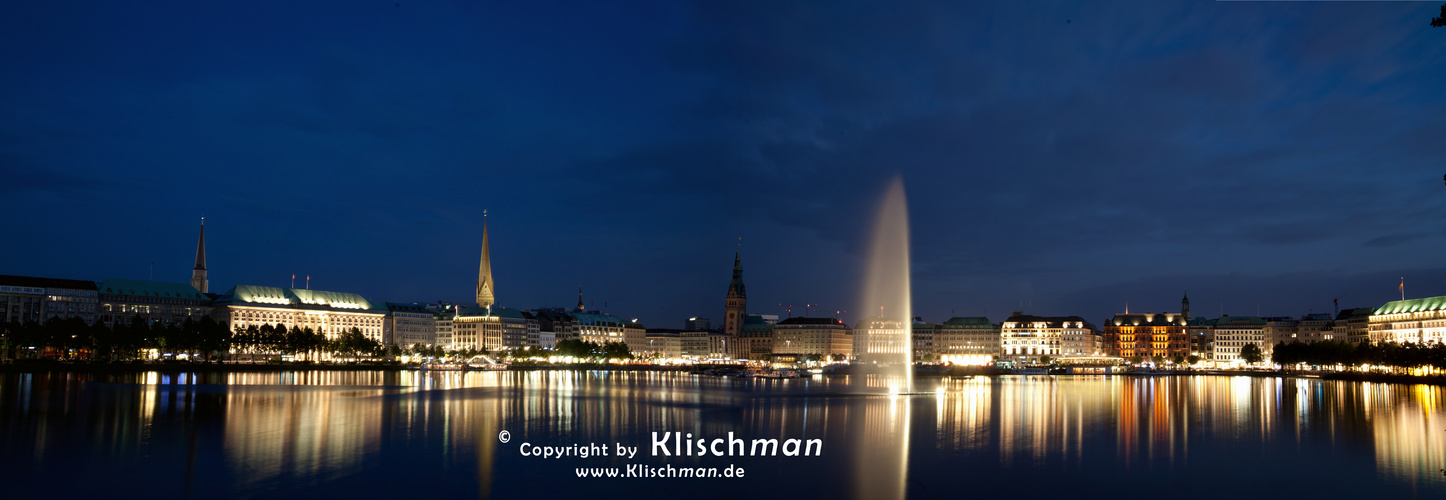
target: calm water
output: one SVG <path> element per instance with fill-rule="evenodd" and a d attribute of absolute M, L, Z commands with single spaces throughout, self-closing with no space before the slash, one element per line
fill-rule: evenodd
<path fill-rule="evenodd" d="M 1001 496 L 1011 497 L 1148 495 L 1173 498 L 1363 498 L 1446 498 L 1446 412 L 1446 390 L 1430 386 L 1240 377 L 1083 378 L 1019 377 L 919 380 L 921 396 L 880 396 L 888 381 L 857 376 L 779 381 L 722 379 L 670 373 L 585 372 L 461 373 L 308 372 L 180 375 L 0 374 L 0 489 L 8 499 L 37 494 L 66 496 L 296 498 L 334 497 L 647 498 L 838 498 Z M 688 432 L 700 438 L 820 439 L 820 456 L 650 457 L 651 432 Z M 576 469 L 630 466 L 744 468 L 743 478 L 578 478 Z M 522 446 L 608 445 L 610 455 L 618 443 L 639 448 L 636 456 L 547 459 L 521 455 Z"/>

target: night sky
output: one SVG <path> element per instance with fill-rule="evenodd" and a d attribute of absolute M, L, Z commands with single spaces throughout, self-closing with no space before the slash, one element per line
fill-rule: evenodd
<path fill-rule="evenodd" d="M 134 278 L 187 282 L 200 218 L 205 215 L 212 293 L 240 284 L 286 286 L 292 274 L 312 276 L 312 288 L 359 293 L 374 301 L 471 301 L 486 209 L 499 304 L 522 308 L 575 305 L 578 286 L 595 306 L 654 327 L 680 328 L 689 315 L 720 319 L 740 236 L 751 313 L 785 314 L 779 303 L 821 303 L 814 311 L 856 322 L 871 219 L 886 185 L 897 174 L 906 184 L 911 221 L 915 313 L 931 321 L 984 313 L 997 323 L 1018 307 L 1042 315 L 1080 315 L 1096 323 L 1119 311 L 1176 311 L 1186 287 L 1197 316 L 1325 313 L 1339 294 L 1342 307 L 1377 306 L 1396 297 L 1402 275 L 1408 298 L 1446 293 L 1446 28 L 1427 27 L 1440 2 L 949 2 L 940 4 L 743 2 L 567 2 L 219 2 L 8 2 L 0 10 L 0 273 L 89 280 Z"/>

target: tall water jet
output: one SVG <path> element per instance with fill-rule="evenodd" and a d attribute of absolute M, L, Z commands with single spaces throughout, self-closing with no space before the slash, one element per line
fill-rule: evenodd
<path fill-rule="evenodd" d="M 864 336 L 855 345 L 860 351 L 855 355 L 860 362 L 887 367 L 883 373 L 891 392 L 904 393 L 913 391 L 912 342 L 912 318 L 910 288 L 908 211 L 902 177 L 896 176 L 887 188 L 879 205 L 872 229 L 863 294 L 863 303 L 859 310 L 864 312 L 863 318 L 855 328 L 855 334 Z"/>

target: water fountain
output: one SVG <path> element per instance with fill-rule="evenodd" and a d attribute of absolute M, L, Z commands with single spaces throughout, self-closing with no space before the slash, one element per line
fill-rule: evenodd
<path fill-rule="evenodd" d="M 885 367 L 883 374 L 891 393 L 900 394 L 913 392 L 912 341 L 912 317 L 910 291 L 908 212 L 902 177 L 895 177 L 887 189 L 878 209 L 872 232 L 864 284 L 863 302 L 860 311 L 868 311 L 856 327 L 855 335 L 864 336 L 855 346 L 863 352 L 854 353 L 860 362 Z"/>
<path fill-rule="evenodd" d="M 861 311 L 868 311 L 855 327 L 855 336 L 862 335 L 855 344 L 857 362 L 868 368 L 883 367 L 881 371 L 870 369 L 871 375 L 854 372 L 868 393 L 887 386 L 888 400 L 870 400 L 864 418 L 851 421 L 851 434 L 858 436 L 854 450 L 853 491 L 856 498 L 867 499 L 906 498 L 909 463 L 910 424 L 913 404 L 912 319 L 910 296 L 908 214 L 902 179 L 896 176 L 885 191 L 872 229 Z"/>

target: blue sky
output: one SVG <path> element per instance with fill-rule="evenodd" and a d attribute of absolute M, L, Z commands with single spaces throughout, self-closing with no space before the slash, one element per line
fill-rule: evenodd
<path fill-rule="evenodd" d="M 1393 298 L 1404 275 L 1408 296 L 1446 295 L 1446 148 L 1446 29 L 1427 27 L 1440 4 L 1428 2 L 1019 2 L 863 3 L 729 2 L 527 3 L 373 2 L 107 4 L 39 2 L 5 6 L 0 22 L 0 206 L 6 216 L 0 273 L 83 279 L 130 278 L 188 280 L 199 217 L 207 216 L 212 292 L 240 284 L 285 286 L 291 274 L 312 275 L 312 286 L 394 301 L 470 300 L 474 286 L 483 212 L 487 209 L 499 303 L 522 308 L 572 305 L 579 285 L 591 303 L 655 327 L 679 327 L 687 316 L 719 316 L 740 236 L 751 312 L 784 314 L 780 303 L 820 303 L 819 311 L 862 311 L 860 283 L 872 214 L 889 179 L 902 175 L 910 201 L 915 312 L 929 320 L 986 314 L 998 322 L 1013 309 L 1099 320 L 1122 310 L 1174 311 L 1187 287 L 1197 315 L 1326 312 L 1339 294 L 1342 307 L 1374 306 Z"/>

